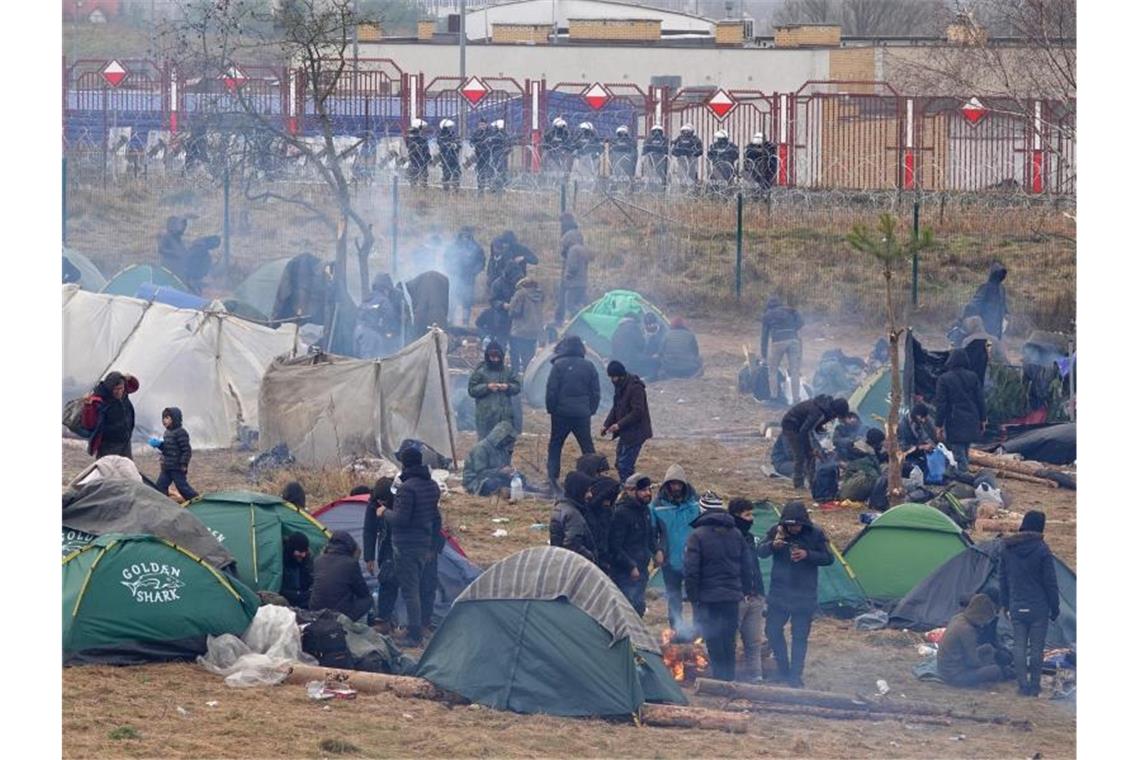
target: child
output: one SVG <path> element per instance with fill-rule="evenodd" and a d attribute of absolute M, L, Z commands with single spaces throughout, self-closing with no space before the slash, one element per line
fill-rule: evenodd
<path fill-rule="evenodd" d="M 157 489 L 163 494 L 167 494 L 169 486 L 173 482 L 182 498 L 187 501 L 196 498 L 199 494 L 189 484 L 187 480 L 188 467 L 192 454 L 189 435 L 182 425 L 182 413 L 179 408 L 172 407 L 162 410 L 162 421 L 166 431 L 161 441 L 153 436 L 148 442 L 162 453 L 161 472 L 155 484 Z"/>

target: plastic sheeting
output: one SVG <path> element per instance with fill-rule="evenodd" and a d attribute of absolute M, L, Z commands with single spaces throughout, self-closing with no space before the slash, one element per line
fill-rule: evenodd
<path fill-rule="evenodd" d="M 211 672 L 224 677 L 226 685 L 239 688 L 274 685 L 283 681 L 288 674 L 288 666 L 295 661 L 316 666 L 317 660 L 302 651 L 300 630 L 293 611 L 287 607 L 267 605 L 259 608 L 248 629 L 240 638 L 231 634 L 207 637 L 207 654 L 198 658 L 198 663 Z"/>

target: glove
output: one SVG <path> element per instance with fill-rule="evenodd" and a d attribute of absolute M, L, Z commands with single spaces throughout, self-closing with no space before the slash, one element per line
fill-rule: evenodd
<path fill-rule="evenodd" d="M 162 443 L 162 439 L 152 436 L 148 440 L 148 444 L 156 449 L 161 448 Z"/>

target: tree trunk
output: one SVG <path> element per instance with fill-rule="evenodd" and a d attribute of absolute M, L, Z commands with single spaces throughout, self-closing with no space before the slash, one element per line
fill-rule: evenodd
<path fill-rule="evenodd" d="M 891 386 L 890 409 L 886 426 L 886 438 L 888 457 L 887 489 L 889 506 L 894 506 L 902 502 L 905 497 L 902 485 L 901 466 L 901 457 L 898 444 L 897 434 L 901 401 L 901 385 L 899 351 L 898 345 L 900 334 L 896 327 L 895 313 L 892 288 L 892 274 L 889 263 L 885 272 L 887 290 L 888 332 L 891 369 Z"/>
<path fill-rule="evenodd" d="M 746 733 L 753 717 L 748 713 L 738 713 L 687 706 L 681 706 L 645 703 L 640 710 L 640 719 L 642 723 L 653 726 L 687 728 L 723 731 L 733 733 Z"/>
<path fill-rule="evenodd" d="M 425 679 L 421 678 L 323 667 L 300 664 L 294 664 L 286 679 L 287 683 L 302 685 L 310 681 L 321 681 L 330 680 L 342 682 L 361 693 L 374 694 L 389 692 L 405 698 L 414 698 L 455 703 L 466 702 L 463 698 L 441 689 Z"/>

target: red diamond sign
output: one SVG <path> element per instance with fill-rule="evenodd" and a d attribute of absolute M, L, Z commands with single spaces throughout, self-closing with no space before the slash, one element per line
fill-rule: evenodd
<path fill-rule="evenodd" d="M 605 106 L 611 98 L 611 94 L 606 87 L 599 83 L 594 83 L 583 92 L 582 97 L 591 108 L 595 110 L 599 110 Z"/>
<path fill-rule="evenodd" d="M 459 88 L 460 94 L 473 106 L 477 105 L 489 92 L 490 88 L 476 76 L 470 76 Z"/>
<path fill-rule="evenodd" d="M 972 125 L 976 125 L 983 118 L 987 115 L 988 111 L 976 97 L 972 97 L 969 101 L 962 106 L 961 113 L 968 123 Z"/>
<path fill-rule="evenodd" d="M 234 64 L 222 75 L 221 79 L 228 90 L 232 93 L 244 85 L 248 81 L 248 77 Z"/>
<path fill-rule="evenodd" d="M 716 93 L 708 100 L 706 105 L 718 120 L 722 120 L 737 106 L 737 101 L 723 89 L 718 89 Z"/>
<path fill-rule="evenodd" d="M 126 77 L 128 73 L 126 69 L 116 60 L 112 60 L 102 69 L 101 74 L 107 83 L 114 88 L 118 87 Z"/>

